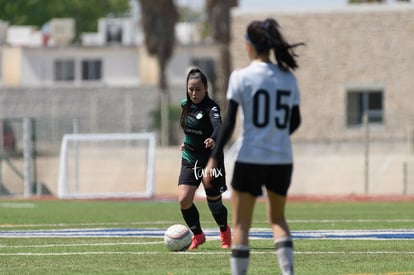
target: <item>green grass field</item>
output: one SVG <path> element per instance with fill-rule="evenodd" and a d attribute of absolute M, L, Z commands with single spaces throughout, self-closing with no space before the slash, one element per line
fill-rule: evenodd
<path fill-rule="evenodd" d="M 77 230 L 97 229 L 102 230 L 145 229 L 163 231 L 171 224 L 183 222 L 177 203 L 172 201 L 99 201 L 19 200 L 4 200 L 0 201 L 0 274 L 174 274 L 229 274 L 229 250 L 221 250 L 219 239 L 212 237 L 195 251 L 173 253 L 166 250 L 161 237 L 104 237 L 92 236 L 52 237 L 49 233 L 70 229 Z M 294 238 L 296 274 L 391 274 L 395 275 L 414 274 L 414 239 L 332 239 L 327 237 L 314 239 L 308 238 Z M 414 226 L 414 202 L 295 202 L 288 203 L 287 214 L 293 233 L 323 230 L 335 232 L 358 232 L 353 230 L 376 230 L 380 232 L 401 229 L 413 232 Z M 251 243 L 251 256 L 249 274 L 279 274 L 273 244 L 270 239 L 253 239 Z M 204 201 L 197 201 L 203 227 L 214 232 L 216 227 Z M 263 202 L 257 203 L 253 228 L 268 231 Z M 46 234 L 39 238 L 24 233 Z M 13 237 L 4 233 L 17 233 Z"/>

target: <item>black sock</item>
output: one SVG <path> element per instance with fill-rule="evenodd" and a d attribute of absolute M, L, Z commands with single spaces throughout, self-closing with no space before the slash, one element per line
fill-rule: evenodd
<path fill-rule="evenodd" d="M 221 232 L 227 231 L 226 230 L 228 226 L 227 224 L 228 214 L 227 208 L 223 205 L 222 200 L 222 198 L 220 198 L 216 200 L 207 200 L 209 208 L 216 222 L 219 226 Z"/>
<path fill-rule="evenodd" d="M 198 234 L 202 233 L 201 225 L 200 224 L 199 213 L 195 205 L 193 204 L 190 208 L 186 209 L 181 209 L 182 215 L 186 223 L 190 229 L 193 233 L 194 234 Z"/>

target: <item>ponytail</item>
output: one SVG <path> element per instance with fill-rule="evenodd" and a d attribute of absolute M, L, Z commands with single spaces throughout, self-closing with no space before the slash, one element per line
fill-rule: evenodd
<path fill-rule="evenodd" d="M 255 21 L 251 22 L 247 28 L 246 38 L 251 42 L 257 52 L 260 53 L 268 51 L 273 48 L 274 55 L 278 65 L 284 70 L 295 69 L 299 67 L 296 61 L 297 56 L 293 49 L 294 48 L 301 45 L 305 45 L 304 43 L 290 44 L 286 41 L 279 29 L 280 27 L 277 21 L 271 18 L 267 18 L 266 20 L 262 21 Z"/>

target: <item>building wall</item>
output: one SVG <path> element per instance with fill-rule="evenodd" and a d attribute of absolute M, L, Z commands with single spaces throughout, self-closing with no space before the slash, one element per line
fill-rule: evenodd
<path fill-rule="evenodd" d="M 280 23 L 282 31 L 290 43 L 305 42 L 306 46 L 297 48 L 299 68 L 296 73 L 301 91 L 303 123 L 301 129 L 294 137 L 299 140 L 333 141 L 361 140 L 365 133 L 364 127 L 347 127 L 346 122 L 346 101 L 347 89 L 354 87 L 382 87 L 384 92 L 384 124 L 371 128 L 371 138 L 383 140 L 406 140 L 414 125 L 414 110 L 411 106 L 414 98 L 413 92 L 414 82 L 412 75 L 414 71 L 414 9 L 410 6 L 390 6 L 360 7 L 356 6 L 338 10 L 289 12 L 268 11 L 256 12 L 243 12 L 237 9 L 233 13 L 233 35 L 232 48 L 234 68 L 239 68 L 249 63 L 244 46 L 244 35 L 246 27 L 251 20 L 263 20 L 268 17 L 274 18 Z"/>
<path fill-rule="evenodd" d="M 3 85 L 12 86 L 16 86 L 20 84 L 21 78 L 21 63 L 22 55 L 21 48 L 15 47 L 17 48 L 3 48 L 2 55 L 2 73 Z"/>
<path fill-rule="evenodd" d="M 159 72 L 157 60 L 154 56 L 149 56 L 144 46 L 136 47 L 113 46 L 80 47 L 68 46 L 63 47 L 0 47 L 1 52 L 4 57 L 1 61 L 3 72 L 3 86 L 8 87 L 24 87 L 57 86 L 102 85 L 119 87 L 120 86 L 157 85 Z M 198 45 L 192 46 L 180 46 L 175 47 L 174 52 L 167 65 L 166 74 L 168 82 L 174 85 L 178 85 L 184 83 L 186 69 L 191 65 L 193 58 L 203 58 L 212 59 L 215 63 L 217 60 L 217 49 L 213 46 Z M 70 59 L 75 61 L 75 81 L 63 82 L 55 81 L 54 68 L 54 62 L 57 60 L 65 60 Z M 82 60 L 98 59 L 102 61 L 102 79 L 98 81 L 82 81 L 81 70 Z"/>
<path fill-rule="evenodd" d="M 138 51 L 137 47 L 38 47 L 34 48 L 24 47 L 3 47 L 3 71 L 8 72 L 3 75 L 3 85 L 7 87 L 33 87 L 57 85 L 88 85 L 92 81 L 81 81 L 81 60 L 98 59 L 102 60 L 102 79 L 97 84 L 113 86 L 136 86 L 139 84 Z M 63 59 L 73 59 L 75 62 L 75 81 L 69 82 L 56 82 L 54 78 L 54 61 Z"/>

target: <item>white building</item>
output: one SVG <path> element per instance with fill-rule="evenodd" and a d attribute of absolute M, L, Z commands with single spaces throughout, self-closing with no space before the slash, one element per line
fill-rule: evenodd
<path fill-rule="evenodd" d="M 75 24 L 73 19 L 62 18 L 60 19 L 53 19 L 40 30 L 31 26 L 10 26 L 7 30 L 6 42 L 0 49 L 0 84 L 4 87 L 35 87 L 60 85 L 71 86 L 94 85 L 119 86 L 156 85 L 158 80 L 158 69 L 156 59 L 148 55 L 143 42 L 143 31 L 135 18 L 101 18 L 98 23 L 98 31 L 94 33 L 82 33 L 81 38 L 81 45 L 72 44 L 75 33 Z M 185 69 L 195 62 L 199 64 L 212 64 L 217 52 L 214 47 L 199 44 L 199 37 L 193 35 L 197 29 L 193 27 L 184 27 L 180 23 L 177 27 L 177 43 L 176 48 L 167 68 L 167 76 L 170 83 L 174 85 L 183 83 Z"/>

